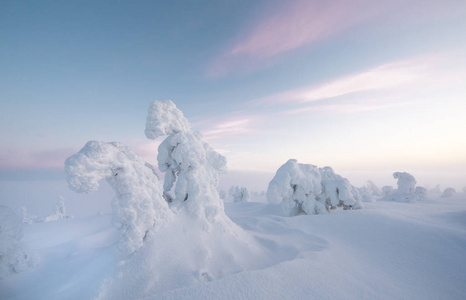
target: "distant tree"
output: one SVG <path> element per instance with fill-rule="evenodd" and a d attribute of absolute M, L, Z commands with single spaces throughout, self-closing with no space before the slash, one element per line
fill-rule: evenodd
<path fill-rule="evenodd" d="M 412 202 L 416 202 L 419 198 L 419 196 L 416 192 L 415 186 L 417 182 L 414 177 L 410 174 L 405 172 L 394 172 L 393 175 L 394 179 L 398 179 L 397 181 L 398 189 L 393 192 L 386 195 L 382 200 L 388 201 L 403 202 L 409 203 Z"/>
<path fill-rule="evenodd" d="M 250 194 L 247 188 L 245 187 L 241 187 L 236 186 L 235 189 L 235 191 L 233 195 L 233 202 L 248 202 L 250 199 Z"/>
<path fill-rule="evenodd" d="M 66 214 L 66 210 L 64 200 L 65 199 L 61 196 L 60 195 L 58 202 L 56 203 L 54 213 L 46 217 L 45 218 L 44 220 L 45 222 L 54 221 L 71 218 L 71 217 Z"/>
<path fill-rule="evenodd" d="M 446 198 L 454 196 L 456 194 L 456 190 L 454 188 L 450 187 L 449 187 L 445 189 L 442 194 L 441 197 Z"/>

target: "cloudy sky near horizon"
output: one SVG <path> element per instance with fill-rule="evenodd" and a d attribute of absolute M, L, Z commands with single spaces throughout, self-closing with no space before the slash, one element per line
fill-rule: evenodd
<path fill-rule="evenodd" d="M 127 144 L 151 162 L 155 161 L 157 142 L 147 140 L 144 135 L 146 111 L 152 100 L 172 99 L 212 146 L 227 157 L 232 170 L 274 171 L 289 158 L 319 166 L 330 165 L 336 170 L 351 170 L 357 172 L 380 171 L 453 172 L 465 177 L 466 163 L 466 2 L 461 0 L 431 1 L 307 0 L 207 1 L 1 1 L 0 6 L 0 121 L 1 127 L 0 170 L 61 168 L 66 158 L 77 151 L 89 140 L 119 141 Z"/>

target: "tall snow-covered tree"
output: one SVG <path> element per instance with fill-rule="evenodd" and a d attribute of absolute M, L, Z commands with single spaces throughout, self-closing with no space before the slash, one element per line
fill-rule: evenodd
<path fill-rule="evenodd" d="M 189 122 L 172 101 L 155 101 L 150 105 L 147 117 L 145 133 L 147 138 L 155 139 L 161 136 L 169 136 L 159 145 L 157 160 L 160 171 L 165 172 L 164 193 L 168 194 L 173 188 L 175 196 L 171 204 L 172 207 L 185 207 L 189 213 L 202 219 L 206 219 L 211 223 L 215 221 L 217 217 L 224 214 L 223 203 L 220 199 L 217 190 L 219 176 L 226 171 L 226 158 L 215 151 L 203 140 L 200 134 L 192 129 Z"/>

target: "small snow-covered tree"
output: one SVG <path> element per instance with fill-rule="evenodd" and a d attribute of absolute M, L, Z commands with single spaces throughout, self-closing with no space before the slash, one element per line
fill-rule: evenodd
<path fill-rule="evenodd" d="M 373 202 L 375 201 L 382 196 L 382 192 L 373 182 L 369 180 L 366 185 L 358 189 L 358 191 L 361 197 L 363 202 Z"/>
<path fill-rule="evenodd" d="M 191 128 L 190 124 L 173 102 L 168 101 L 155 101 L 150 105 L 147 117 L 145 133 L 147 138 L 155 139 L 161 136 L 169 136 L 159 145 L 157 160 L 160 171 L 165 172 L 165 177 L 163 189 L 166 194 L 174 188 L 175 195 L 171 207 L 185 207 L 187 211 L 201 219 L 205 219 L 212 224 L 220 215 L 224 215 L 223 203 L 220 199 L 217 190 L 219 176 L 226 171 L 226 158 L 215 151 L 206 143 L 202 140 L 202 136 Z"/>
<path fill-rule="evenodd" d="M 250 194 L 247 188 L 245 187 L 241 187 L 236 186 L 235 189 L 235 191 L 233 195 L 233 202 L 248 202 L 250 199 Z"/>
<path fill-rule="evenodd" d="M 45 222 L 54 221 L 71 218 L 66 213 L 65 203 L 64 202 L 64 198 L 61 196 L 60 196 L 58 201 L 55 205 L 55 208 L 54 213 L 46 217 L 45 218 L 44 220 Z"/>
<path fill-rule="evenodd" d="M 278 169 L 273 179 L 269 184 L 267 192 L 267 201 L 277 204 L 281 203 L 285 213 L 291 216 L 301 214 L 321 214 L 337 207 L 343 207 L 344 209 L 361 208 L 361 198 L 355 187 L 351 186 L 348 180 L 334 173 L 333 169 L 329 167 L 321 168 L 308 164 L 300 164 L 295 159 L 291 159 Z"/>
<path fill-rule="evenodd" d="M 446 198 L 454 196 L 456 194 L 456 190 L 454 188 L 450 187 L 449 187 L 445 189 L 442 194 L 441 197 Z"/>
<path fill-rule="evenodd" d="M 30 215 L 28 214 L 26 206 L 22 206 L 19 208 L 19 212 L 22 218 L 22 222 L 27 224 L 31 224 L 38 221 L 38 217 L 35 215 Z"/>
<path fill-rule="evenodd" d="M 382 198 L 382 199 L 387 201 L 404 202 L 408 203 L 412 202 L 416 202 L 419 198 L 419 196 L 416 192 L 415 188 L 416 182 L 415 178 L 410 174 L 406 172 L 394 172 L 393 175 L 394 179 L 398 179 L 397 183 L 398 189 Z"/>
<path fill-rule="evenodd" d="M 423 198 L 427 196 L 428 192 L 426 188 L 419 186 L 418 185 L 415 189 L 415 193 L 421 198 Z"/>
<path fill-rule="evenodd" d="M 18 273 L 27 269 L 34 265 L 31 254 L 23 248 L 20 242 L 23 236 L 22 231 L 22 227 L 23 225 L 21 219 L 8 207 L 0 205 L 0 279 L 10 276 L 11 274 Z"/>
<path fill-rule="evenodd" d="M 382 189 L 382 195 L 386 196 L 393 193 L 394 192 L 394 188 L 391 186 L 383 186 Z"/>
<path fill-rule="evenodd" d="M 114 224 L 119 228 L 121 235 L 118 246 L 123 253 L 130 254 L 142 247 L 145 238 L 149 230 L 155 230 L 163 226 L 172 215 L 167 203 L 162 197 L 162 187 L 152 167 L 148 164 L 138 155 L 122 144 L 114 142 L 110 143 L 94 141 L 90 141 L 77 153 L 65 160 L 65 169 L 69 186 L 73 190 L 77 192 L 93 192 L 98 189 L 100 181 L 104 179 L 111 185 L 116 195 L 112 202 Z"/>

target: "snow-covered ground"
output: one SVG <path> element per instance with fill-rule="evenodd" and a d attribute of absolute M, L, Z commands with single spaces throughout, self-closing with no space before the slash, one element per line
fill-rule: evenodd
<path fill-rule="evenodd" d="M 237 242 L 215 238 L 223 236 L 214 229 L 209 233 L 191 229 L 197 223 L 184 221 L 190 217 L 178 218 L 172 227 L 149 237 L 148 244 L 128 258 L 122 258 L 117 249 L 119 230 L 112 225 L 110 214 L 97 214 L 92 216 L 38 223 L 24 224 L 22 245 L 34 255 L 36 267 L 0 280 L 0 299 L 317 299 L 464 299 L 466 294 L 466 194 L 460 192 L 449 198 L 442 198 L 438 195 L 431 195 L 414 203 L 379 201 L 364 204 L 364 209 L 347 211 L 339 210 L 323 215 L 302 215 L 291 217 L 284 216 L 280 206 L 264 203 L 263 197 L 251 195 L 251 202 L 225 203 L 225 212 L 242 230 Z"/>

